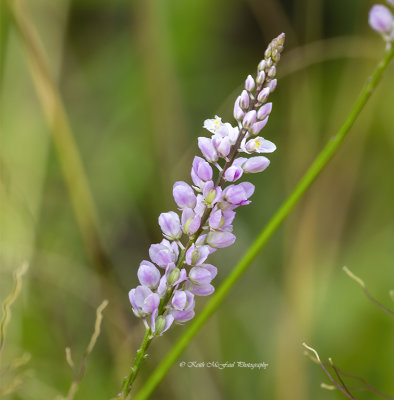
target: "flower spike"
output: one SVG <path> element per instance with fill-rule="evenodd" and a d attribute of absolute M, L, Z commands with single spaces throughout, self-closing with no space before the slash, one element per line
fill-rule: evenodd
<path fill-rule="evenodd" d="M 275 144 L 258 135 L 265 127 L 272 109 L 272 103 L 267 100 L 276 87 L 276 67 L 283 49 L 285 37 L 282 33 L 270 43 L 265 53 L 264 59 L 259 62 L 256 76 L 247 75 L 244 88 L 235 101 L 234 108 L 235 127 L 216 116 L 205 121 L 203 127 L 212 135 L 208 137 L 198 137 L 198 144 L 203 157 L 196 156 L 193 161 L 191 172 L 192 186 L 182 181 L 176 182 L 173 187 L 173 197 L 180 213 L 171 211 L 160 214 L 158 221 L 164 237 L 160 243 L 150 245 L 149 251 L 150 261 L 142 261 L 138 270 L 139 286 L 128 293 L 134 314 L 143 319 L 150 332 L 151 337 L 160 336 L 174 324 L 184 323 L 194 317 L 195 297 L 211 295 L 215 289 L 212 282 L 217 273 L 217 268 L 206 262 L 210 254 L 222 248 L 232 245 L 236 239 L 232 224 L 238 207 L 249 204 L 255 189 L 254 185 L 248 182 L 234 183 L 242 178 L 245 174 L 261 172 L 269 166 L 270 160 L 258 153 L 272 153 L 276 148 Z M 214 166 L 220 171 L 214 180 Z M 248 158 L 239 156 L 241 152 L 246 153 Z"/>

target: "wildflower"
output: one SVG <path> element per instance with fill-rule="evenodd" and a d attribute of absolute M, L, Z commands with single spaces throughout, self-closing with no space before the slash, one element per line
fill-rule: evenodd
<path fill-rule="evenodd" d="M 184 182 L 176 182 L 173 187 L 173 195 L 174 199 L 178 206 L 182 209 L 187 207 L 192 208 L 196 205 L 196 197 L 193 190 L 190 185 Z"/>
<path fill-rule="evenodd" d="M 162 230 L 164 236 L 169 240 L 176 240 L 180 238 L 182 234 L 181 226 L 180 221 L 179 215 L 171 211 L 172 212 L 162 213 L 159 217 L 159 224 Z"/>
<path fill-rule="evenodd" d="M 149 250 L 150 261 L 142 260 L 137 273 L 140 285 L 128 292 L 134 315 L 144 319 L 146 325 L 150 325 L 151 335 L 162 335 L 175 323 L 184 323 L 195 316 L 195 296 L 207 296 L 213 293 L 215 289 L 212 282 L 217 273 L 217 267 L 206 263 L 209 256 L 218 249 L 232 245 L 237 239 L 232 229 L 237 207 L 249 204 L 256 186 L 249 182 L 235 183 L 247 174 L 260 172 L 267 168 L 270 162 L 268 158 L 255 154 L 272 152 L 277 148 L 274 144 L 258 135 L 265 127 L 272 109 L 272 103 L 267 103 L 267 100 L 276 87 L 276 65 L 283 49 L 284 35 L 282 34 L 272 41 L 266 50 L 264 59 L 259 62 L 256 78 L 250 75 L 246 78 L 244 88 L 234 103 L 234 115 L 236 126 L 222 120 L 219 116 L 205 120 L 203 127 L 210 133 L 211 137 L 199 137 L 197 142 L 203 157 L 196 156 L 193 161 L 191 171 L 192 186 L 182 181 L 176 182 L 173 187 L 173 196 L 179 212 L 171 211 L 160 214 L 158 221 L 164 238 L 160 243 L 152 244 Z M 214 167 L 218 170 L 217 176 L 214 180 Z M 241 157 L 240 152 L 244 153 L 249 157 Z"/>
<path fill-rule="evenodd" d="M 369 13 L 369 23 L 372 28 L 377 32 L 381 34 L 383 38 L 387 43 L 391 43 L 394 39 L 394 18 L 392 13 L 385 5 L 377 4 L 372 7 Z M 389 3 L 393 5 L 393 1 Z"/>
<path fill-rule="evenodd" d="M 160 271 L 156 268 L 154 264 L 148 261 L 145 260 L 141 262 L 141 263 L 137 273 L 141 285 L 145 286 L 151 289 L 155 289 L 158 285 L 161 277 Z"/>
<path fill-rule="evenodd" d="M 153 263 L 157 264 L 160 267 L 165 268 L 168 264 L 173 263 L 177 260 L 179 254 L 179 250 L 177 245 L 173 242 L 171 243 L 167 240 L 163 239 L 163 241 L 159 244 L 154 244 L 150 246 L 149 253 L 150 257 Z"/>
<path fill-rule="evenodd" d="M 212 179 L 213 173 L 212 168 L 209 163 L 200 157 L 196 156 L 193 161 L 193 163 L 191 173 L 191 177 L 194 184 L 197 189 L 202 190 L 202 189 L 204 182 L 208 181 Z"/>

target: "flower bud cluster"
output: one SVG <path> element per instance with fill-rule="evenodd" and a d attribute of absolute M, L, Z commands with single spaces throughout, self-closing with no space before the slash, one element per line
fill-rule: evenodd
<path fill-rule="evenodd" d="M 369 16 L 369 23 L 372 28 L 373 29 L 380 34 L 381 34 L 385 42 L 389 45 L 394 41 L 394 17 L 392 11 L 387 7 L 381 4 L 376 4 L 370 9 Z M 389 5 L 393 7 L 394 5 L 394 0 L 388 0 Z"/>
<path fill-rule="evenodd" d="M 191 171 L 192 186 L 182 181 L 176 182 L 173 187 L 173 196 L 179 212 L 169 211 L 160 215 L 158 221 L 164 237 L 161 242 L 150 246 L 149 253 L 150 261 L 142 260 L 137 273 L 140 285 L 130 291 L 129 296 L 134 314 L 145 320 L 146 325 L 150 324 L 152 335 L 161 335 L 174 323 L 183 323 L 194 317 L 195 296 L 206 296 L 212 294 L 215 289 L 211 283 L 217 273 L 217 268 L 207 262 L 207 257 L 218 249 L 232 245 L 236 238 L 233 232 L 233 221 L 238 207 L 249 204 L 255 188 L 251 182 L 243 182 L 235 184 L 244 174 L 260 172 L 267 168 L 270 162 L 268 158 L 256 154 L 273 152 L 276 148 L 273 143 L 257 135 L 265 126 L 272 109 L 272 103 L 265 102 L 276 86 L 276 65 L 280 58 L 285 38 L 282 34 L 271 42 L 266 51 L 264 59 L 259 63 L 256 77 L 248 76 L 245 82 L 245 88 L 235 101 L 234 114 L 238 126 L 234 127 L 229 123 L 222 122 L 221 117 L 205 120 L 203 127 L 211 133 L 211 137 L 198 137 L 198 145 L 204 158 L 196 156 L 193 161 Z M 220 171 L 214 183 L 214 166 Z M 245 153 L 251 157 L 238 157 L 240 152 Z"/>

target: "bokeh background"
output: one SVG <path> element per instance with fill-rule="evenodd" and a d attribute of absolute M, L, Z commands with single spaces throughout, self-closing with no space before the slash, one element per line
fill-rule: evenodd
<path fill-rule="evenodd" d="M 133 316 L 126 293 L 137 284 L 136 272 L 140 261 L 147 257 L 149 245 L 162 239 L 157 219 L 160 212 L 173 210 L 172 185 L 175 180 L 187 180 L 204 119 L 219 115 L 231 122 L 233 103 L 247 74 L 253 73 L 269 41 L 284 30 L 288 41 L 278 71 L 278 88 L 271 98 L 275 106 L 263 135 L 278 144 L 267 171 L 251 178 L 256 187 L 251 206 L 240 209 L 235 224 L 236 244 L 215 254 L 211 260 L 219 269 L 216 286 L 223 280 L 294 186 L 318 152 L 341 125 L 367 77 L 384 51 L 383 41 L 366 24 L 371 1 L 343 0 L 115 0 L 36 0 L 24 1 L 27 15 L 37 31 L 59 91 L 91 191 L 96 214 L 86 204 L 70 201 L 70 187 L 78 191 L 72 160 L 62 168 L 71 144 L 54 145 L 53 131 L 63 132 L 58 120 L 49 126 L 33 81 L 34 67 L 2 1 L 1 6 L 0 103 L 0 298 L 2 302 L 12 288 L 12 273 L 25 260 L 31 262 L 20 297 L 14 305 L 1 362 L 3 367 L 25 353 L 31 356 L 29 363 L 17 370 L 21 382 L 6 399 L 53 399 L 66 393 L 73 377 L 65 358 L 64 348 L 69 345 L 78 364 L 93 330 L 96 308 L 104 298 L 111 303 L 105 311 L 101 337 L 87 362 L 87 369 L 75 399 L 109 399 L 116 394 L 143 335 L 143 323 Z M 190 368 L 173 367 L 151 399 L 246 399 L 295 400 L 345 398 L 341 393 L 320 389 L 320 382 L 330 383 L 320 368 L 304 355 L 303 341 L 316 348 L 324 361 L 330 357 L 344 370 L 362 377 L 381 391 L 394 396 L 394 320 L 370 303 L 357 285 L 342 272 L 344 264 L 365 280 L 372 294 L 388 307 L 393 307 L 388 292 L 394 288 L 394 66 L 390 67 L 342 148 L 208 323 L 201 330 L 178 361 L 268 362 L 267 370 Z M 154 342 L 136 384 L 138 388 L 186 327 L 176 327 Z M 7 387 L 15 374 L 2 372 L 0 387 Z M 357 399 L 377 398 L 372 393 L 354 392 Z M 198 298 L 197 311 L 207 300 Z M 347 381 L 350 387 L 361 386 L 355 381 Z"/>

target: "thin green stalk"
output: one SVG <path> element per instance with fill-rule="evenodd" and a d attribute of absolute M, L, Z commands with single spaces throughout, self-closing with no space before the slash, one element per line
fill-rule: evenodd
<path fill-rule="evenodd" d="M 129 376 L 124 379 L 122 386 L 122 392 L 118 395 L 118 399 L 126 399 L 131 390 L 133 383 L 140 369 L 141 364 L 145 357 L 147 348 L 148 348 L 153 338 L 151 329 L 147 327 L 143 341 L 140 348 L 137 353 L 134 363 L 131 368 Z"/>
<path fill-rule="evenodd" d="M 43 111 L 49 127 L 58 156 L 77 222 L 89 257 L 99 272 L 105 275 L 109 273 L 111 264 L 100 237 L 99 228 L 96 209 L 79 151 L 74 138 L 63 102 L 45 57 L 43 47 L 34 27 L 20 0 L 6 0 L 14 24 L 25 47 L 30 70 Z"/>
<path fill-rule="evenodd" d="M 347 118 L 334 137 L 330 140 L 299 182 L 293 191 L 264 228 L 250 248 L 217 290 L 205 307 L 189 326 L 175 345 L 151 375 L 137 394 L 134 400 L 144 400 L 148 398 L 195 335 L 208 319 L 217 309 L 235 284 L 241 277 L 268 241 L 315 180 L 333 156 L 349 132 L 355 121 L 373 92 L 394 55 L 394 48 L 389 48 L 371 76 L 366 83 Z"/>

